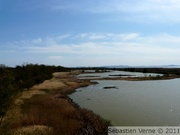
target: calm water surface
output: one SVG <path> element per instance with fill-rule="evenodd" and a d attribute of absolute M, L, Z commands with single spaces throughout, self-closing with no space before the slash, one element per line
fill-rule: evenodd
<path fill-rule="evenodd" d="M 150 73 L 133 72 L 118 71 L 110 71 L 112 72 L 97 73 L 86 73 L 78 75 L 77 78 L 82 79 L 101 78 L 110 78 L 125 77 L 137 77 L 152 76 L 162 76 L 162 74 Z M 120 75 L 122 76 L 117 76 Z"/>
<path fill-rule="evenodd" d="M 81 107 L 89 109 L 98 114 L 104 118 L 111 121 L 112 124 L 118 126 L 180 126 L 180 79 L 171 79 L 173 80 L 139 81 L 113 81 L 105 80 L 97 81 L 99 84 L 77 89 L 78 91 L 68 96 L 75 102 L 81 106 Z M 111 86 L 116 86 L 116 88 L 104 89 L 104 87 L 109 87 Z"/>

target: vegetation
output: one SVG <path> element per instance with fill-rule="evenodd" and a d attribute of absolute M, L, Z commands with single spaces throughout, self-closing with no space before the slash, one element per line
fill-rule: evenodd
<path fill-rule="evenodd" d="M 1 64 L 0 71 L 0 122 L 2 122 L 3 117 L 5 114 L 6 110 L 10 103 L 14 95 L 19 91 L 19 87 L 15 80 L 15 75 L 13 71 L 12 73 L 12 70 L 2 65 Z"/>
<path fill-rule="evenodd" d="M 167 74 L 171 74 L 180 75 L 180 68 L 113 68 L 97 67 L 83 67 L 79 68 L 72 68 L 75 70 L 83 70 L 81 71 L 89 70 L 93 70 L 98 72 L 99 71 L 106 72 L 110 70 L 117 70 L 122 71 L 137 72 L 150 73 L 154 73 Z"/>
<path fill-rule="evenodd" d="M 156 73 L 165 74 L 169 74 L 180 75 L 180 68 L 117 68 L 119 69 L 115 69 L 118 70 L 125 71 L 136 72 L 151 73 Z"/>
<path fill-rule="evenodd" d="M 40 65 L 26 64 L 28 65 L 17 66 L 14 68 L 7 67 L 4 65 L 0 65 L 0 123 L 1 123 L 4 116 L 9 105 L 10 105 L 11 101 L 16 94 L 24 89 L 28 89 L 34 85 L 43 82 L 44 80 L 52 78 L 52 74 L 53 72 L 68 71 L 68 69 L 60 66 L 56 67 L 54 66 Z"/>
<path fill-rule="evenodd" d="M 52 73 L 55 72 L 63 72 L 68 71 L 68 69 L 60 66 L 56 67 L 56 66 L 38 65 L 29 64 L 27 65 L 17 66 L 14 70 L 15 75 L 16 79 L 16 83 L 17 81 L 19 85 L 20 84 L 22 88 L 26 88 L 28 89 L 34 85 L 35 84 L 39 84 L 43 82 L 44 80 L 52 78 Z"/>
<path fill-rule="evenodd" d="M 0 65 L 0 130 L 0 134 L 26 134 L 27 132 L 30 134 L 44 135 L 46 134 L 50 135 L 63 134 L 95 134 L 107 134 L 107 127 L 110 123 L 100 118 L 99 116 L 95 115 L 90 111 L 83 109 L 81 109 L 70 100 L 65 94 L 72 92 L 72 89 L 78 88 L 80 86 L 84 86 L 89 84 L 84 80 L 78 80 L 71 78 L 68 83 L 67 76 L 66 74 L 63 78 L 58 78 L 58 76 L 54 76 L 53 81 L 48 79 L 52 78 L 52 73 L 57 72 L 65 72 L 73 69 L 70 69 L 59 66 L 52 66 L 33 64 L 29 64 L 25 65 L 17 66 L 15 68 L 7 67 L 4 65 Z M 149 68 L 123 68 L 119 69 L 93 68 L 73 68 L 76 70 L 94 70 L 97 72 L 106 72 L 109 70 L 119 70 L 135 72 L 154 73 L 159 73 L 164 74 L 163 78 L 170 78 L 175 75 L 178 77 L 180 74 L 180 69 Z M 42 84 L 47 87 L 39 87 L 39 93 L 42 93 L 37 96 L 37 91 L 32 91 L 35 93 L 31 98 L 27 99 L 23 99 L 23 103 L 17 108 L 15 110 L 11 115 L 15 114 L 16 117 L 12 119 L 13 116 L 9 119 L 2 125 L 3 119 L 7 112 L 14 98 L 18 93 L 27 92 L 31 92 L 33 85 L 42 83 L 45 80 L 49 80 L 50 84 L 48 88 L 47 82 Z M 43 94 L 44 93 L 48 93 L 56 83 L 59 87 L 60 83 L 62 84 L 61 92 L 54 94 Z M 162 78 L 159 76 L 154 77 L 149 75 L 148 77 L 140 78 L 145 80 L 152 79 L 156 80 Z M 106 88 L 115 88 L 114 86 Z M 138 77 L 133 79 L 139 79 Z M 9 133 L 9 128 L 11 130 Z"/>
<path fill-rule="evenodd" d="M 48 130 L 45 131 L 50 135 L 56 135 L 63 134 L 72 135 L 81 133 L 82 134 L 88 134 L 92 132 L 93 134 L 102 135 L 107 132 L 107 126 L 110 124 L 106 121 L 100 120 L 101 118 L 100 117 L 96 115 L 92 115 L 93 113 L 84 109 L 76 109 L 72 106 L 68 106 L 67 103 L 63 102 L 58 102 L 58 99 L 54 98 L 53 98 L 49 95 L 37 95 L 26 101 L 21 107 L 22 111 L 22 115 L 20 119 L 10 124 L 11 125 L 10 129 L 14 129 L 16 130 L 11 132 L 15 133 L 23 132 L 22 128 L 19 129 L 19 127 L 29 127 L 33 125 L 41 125 L 45 126 Z M 31 133 L 32 131 L 32 127 L 28 132 Z M 93 128 L 95 127 L 96 129 Z"/>
<path fill-rule="evenodd" d="M 20 127 L 28 127 L 32 125 L 43 125 L 49 128 L 49 134 L 56 134 L 58 135 L 58 133 L 65 134 L 69 134 L 78 133 L 75 130 L 79 129 L 81 127 L 80 123 L 76 118 L 75 112 L 76 114 L 77 112 L 77 111 L 73 109 L 67 109 L 67 108 L 63 103 L 59 102 L 58 103 L 58 99 L 51 98 L 51 96 L 49 95 L 35 95 L 35 96 L 28 100 L 21 106 L 22 114 L 22 118 L 18 121 L 14 121 L 11 125 L 10 129 L 17 129 Z M 53 126 L 53 130 L 51 130 L 52 128 Z"/>
<path fill-rule="evenodd" d="M 85 86 L 91 83 L 89 81 L 73 79 L 73 75 L 77 72 L 65 73 L 53 73 L 54 72 L 64 71 L 68 71 L 69 69 L 61 67 L 27 64 L 27 65 L 18 66 L 14 68 L 10 68 L 3 65 L 0 69 L 1 71 L 1 79 L 0 81 L 1 85 L 0 93 L 2 98 L 0 99 L 1 103 L 1 117 L 0 134 L 3 135 L 17 135 L 21 134 L 26 135 L 55 135 L 64 134 L 68 135 L 81 134 L 92 134 L 103 135 L 107 134 L 107 128 L 110 122 L 103 120 L 100 116 L 96 115 L 90 111 L 80 108 L 68 98 L 67 94 L 71 92 L 75 89 L 81 86 Z M 53 79 L 52 76 L 52 72 L 53 74 Z"/>

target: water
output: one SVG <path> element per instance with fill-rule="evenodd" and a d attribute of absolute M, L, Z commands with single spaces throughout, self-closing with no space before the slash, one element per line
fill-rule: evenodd
<path fill-rule="evenodd" d="M 99 84 L 77 89 L 77 92 L 74 93 L 68 96 L 73 99 L 74 103 L 75 102 L 81 106 L 81 107 L 89 109 L 98 114 L 104 118 L 111 121 L 112 125 L 121 126 L 180 126 L 180 79 L 173 79 L 171 80 L 167 80 L 145 81 L 113 81 L 105 80 L 97 81 Z M 104 87 L 110 87 L 115 86 L 117 87 L 109 89 L 104 89 Z"/>
<path fill-rule="evenodd" d="M 86 73 L 78 75 L 77 78 L 82 79 L 87 79 L 102 78 L 110 78 L 125 77 L 137 77 L 152 76 L 162 76 L 162 74 L 150 73 L 133 72 L 117 71 L 110 71 L 112 72 L 97 73 Z M 119 75 L 121 76 L 118 76 Z"/>

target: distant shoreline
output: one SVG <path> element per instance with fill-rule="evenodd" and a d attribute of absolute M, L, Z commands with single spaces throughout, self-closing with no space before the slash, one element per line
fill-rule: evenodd
<path fill-rule="evenodd" d="M 96 74 L 101 73 L 105 73 L 103 72 L 83 72 L 79 74 L 90 74 L 90 75 L 84 76 L 82 76 L 82 80 L 90 80 L 88 81 L 93 80 L 119 80 L 134 81 L 139 81 L 154 80 L 166 80 L 180 78 L 180 75 L 170 74 L 164 74 L 161 76 L 162 75 L 153 76 L 149 75 L 151 76 L 145 76 L 133 77 L 133 75 L 123 74 L 108 75 L 110 76 L 114 76 L 112 77 L 104 77 L 100 78 L 102 77 L 95 75 L 91 75 L 92 74 L 94 73 L 94 74 L 98 73 Z M 129 72 L 131 71 L 126 71 Z M 144 72 L 139 72 L 142 73 Z M 125 70 L 124 72 L 126 72 Z"/>
<path fill-rule="evenodd" d="M 164 76 L 160 77 L 162 76 L 155 77 L 157 76 L 153 77 L 124 77 L 110 78 L 94 78 L 88 79 L 88 78 L 84 80 L 118 80 L 133 81 L 139 81 L 154 80 L 166 80 L 180 78 L 180 76 L 172 75 L 174 76 L 167 76 L 169 77 Z"/>

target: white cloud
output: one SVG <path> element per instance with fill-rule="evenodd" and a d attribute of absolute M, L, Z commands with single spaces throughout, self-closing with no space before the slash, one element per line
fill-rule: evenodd
<path fill-rule="evenodd" d="M 78 0 L 74 1 L 70 0 L 50 0 L 52 1 L 48 0 L 41 2 L 42 1 L 36 2 L 17 2 L 19 6 L 20 3 L 19 9 L 24 9 L 25 6 L 27 11 L 28 8 L 33 9 L 50 9 L 54 11 L 54 10 L 58 12 L 59 11 L 75 13 L 82 13 L 103 14 L 107 14 L 111 16 L 107 17 L 112 20 L 116 19 L 117 20 L 123 20 L 137 22 L 141 22 L 152 23 L 156 22 L 161 23 L 179 23 L 180 21 L 180 1 L 178 0 Z"/>
<path fill-rule="evenodd" d="M 180 1 L 178 0 L 97 0 L 99 1 L 93 0 L 85 0 L 87 1 L 81 0 L 79 0 L 75 2 L 65 2 L 63 5 L 62 3 L 54 5 L 54 8 L 60 10 L 66 10 L 70 12 L 85 12 L 99 14 L 111 14 L 110 18 L 113 20 L 116 18 L 116 20 L 126 20 L 135 22 L 139 22 L 154 23 L 154 22 L 159 23 L 170 23 L 168 22 L 175 23 L 179 23 L 180 21 Z M 120 15 L 124 14 L 123 15 L 123 16 Z"/>
<path fill-rule="evenodd" d="M 63 59 L 63 56 L 49 56 L 49 59 L 52 60 L 58 60 Z"/>
<path fill-rule="evenodd" d="M 108 40 L 112 40 L 110 41 L 115 40 L 113 41 L 122 40 L 131 40 L 136 38 L 140 35 L 137 33 L 125 33 L 121 34 L 107 33 L 82 33 L 84 34 L 80 34 L 76 36 L 75 36 L 71 38 L 82 39 L 80 40 L 84 39 L 93 41 L 96 40 L 103 40 L 101 41 Z"/>
<path fill-rule="evenodd" d="M 135 33 L 131 33 L 129 34 L 125 34 L 117 35 L 121 38 L 119 39 L 125 40 L 129 40 L 138 38 L 139 34 Z"/>
<path fill-rule="evenodd" d="M 99 10 L 93 11 L 96 12 L 115 12 L 120 11 L 132 13 L 141 12 L 155 12 L 153 11 L 160 12 L 180 12 L 180 6 L 179 8 L 180 1 L 178 0 L 138 0 L 134 1 L 130 0 L 120 0 L 122 1 L 116 0 L 105 0 L 105 2 L 101 2 L 103 3 L 99 6 Z M 102 8 L 105 7 L 106 5 L 106 8 Z M 93 7 L 92 8 L 93 10 Z"/>
<path fill-rule="evenodd" d="M 40 38 L 33 40 L 23 41 L 18 42 L 18 41 L 11 43 L 12 47 L 1 50 L 1 52 L 5 53 L 9 50 L 16 50 L 13 54 L 17 53 L 20 55 L 22 52 L 27 54 L 27 57 L 32 55 L 32 58 L 36 56 L 36 60 L 38 55 L 45 60 L 50 63 L 54 62 L 55 63 L 58 61 L 61 65 L 61 63 L 66 66 L 75 66 L 88 65 L 86 66 L 95 65 L 101 65 L 105 64 L 106 65 L 117 64 L 140 65 L 147 64 L 151 65 L 156 64 L 172 64 L 172 62 L 175 64 L 180 64 L 180 36 L 176 36 L 170 35 L 165 33 L 151 36 L 145 36 L 135 33 L 122 33 L 118 34 L 112 33 L 86 33 L 82 34 L 68 36 L 64 39 L 58 40 L 59 36 L 55 37 L 49 37 L 44 39 Z M 94 36 L 101 37 L 103 38 L 89 38 Z M 65 43 L 66 39 L 69 42 Z M 30 43 L 31 45 L 26 46 Z M 78 40 L 78 42 L 74 41 Z"/>

